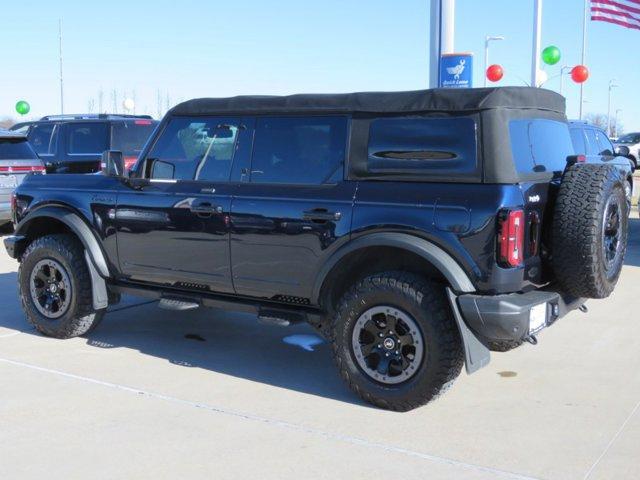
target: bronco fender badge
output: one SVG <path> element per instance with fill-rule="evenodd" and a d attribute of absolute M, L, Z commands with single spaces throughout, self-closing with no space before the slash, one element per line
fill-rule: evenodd
<path fill-rule="evenodd" d="M 540 196 L 538 195 L 531 195 L 533 196 L 529 196 L 528 201 L 531 203 L 536 203 L 540 201 Z"/>

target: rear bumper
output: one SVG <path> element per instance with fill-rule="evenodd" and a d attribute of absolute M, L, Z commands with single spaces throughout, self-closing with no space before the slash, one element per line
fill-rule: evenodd
<path fill-rule="evenodd" d="M 465 294 L 457 297 L 457 303 L 462 317 L 467 325 L 482 341 L 519 341 L 552 324 L 570 311 L 580 307 L 586 299 L 572 297 L 550 290 L 535 290 L 525 293 L 515 293 L 491 296 L 485 295 Z M 532 310 L 537 307 L 533 315 L 538 315 L 537 321 L 532 320 Z"/>
<path fill-rule="evenodd" d="M 511 341 L 518 341 L 526 339 L 550 325 L 563 316 L 584 304 L 585 299 L 572 297 L 549 289 L 532 291 L 525 293 L 516 293 L 491 296 L 487 295 L 465 294 L 457 296 L 447 287 L 447 292 L 454 317 L 459 329 L 464 351 L 466 372 L 470 374 L 487 365 L 490 361 L 490 342 Z"/>

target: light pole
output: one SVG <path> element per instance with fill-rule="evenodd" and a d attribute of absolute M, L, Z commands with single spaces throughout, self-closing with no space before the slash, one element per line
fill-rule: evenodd
<path fill-rule="evenodd" d="M 569 71 L 573 68 L 570 66 L 562 66 L 560 72 L 560 87 L 559 92 L 562 96 L 563 91 L 564 81 L 564 74 L 565 70 L 569 70 Z"/>
<path fill-rule="evenodd" d="M 618 114 L 623 111 L 622 109 L 618 108 L 615 112 L 614 122 L 615 134 L 616 138 L 619 137 L 618 126 Z"/>
<path fill-rule="evenodd" d="M 504 35 L 491 36 L 487 35 L 485 38 L 484 61 L 484 87 L 488 86 L 487 85 L 487 81 L 486 72 L 488 68 L 489 64 L 489 43 L 492 41 L 497 41 L 504 40 Z"/>
<path fill-rule="evenodd" d="M 608 99 L 607 120 L 607 136 L 611 137 L 611 124 L 610 120 L 611 106 L 611 95 L 612 89 L 617 87 L 619 86 L 615 83 L 616 79 L 612 79 L 609 81 L 608 92 Z"/>

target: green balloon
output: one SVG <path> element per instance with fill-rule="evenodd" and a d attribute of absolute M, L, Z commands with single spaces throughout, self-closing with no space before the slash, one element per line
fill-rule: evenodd
<path fill-rule="evenodd" d="M 543 62 L 549 65 L 554 65 L 560 61 L 561 55 L 559 48 L 552 45 L 545 48 L 542 52 L 542 58 Z"/>
<path fill-rule="evenodd" d="M 23 100 L 21 100 L 16 103 L 15 109 L 20 115 L 24 115 L 30 112 L 30 107 L 29 103 Z"/>

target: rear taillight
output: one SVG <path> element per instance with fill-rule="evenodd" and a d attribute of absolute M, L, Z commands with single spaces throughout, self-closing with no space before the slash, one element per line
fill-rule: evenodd
<path fill-rule="evenodd" d="M 152 123 L 152 121 L 150 120 L 136 120 L 135 119 L 134 124 L 139 125 L 151 125 Z"/>
<path fill-rule="evenodd" d="M 499 261 L 503 266 L 512 267 L 520 266 L 523 262 L 524 217 L 524 210 L 510 210 L 501 212 L 499 219 L 498 248 Z"/>
<path fill-rule="evenodd" d="M 124 158 L 124 162 L 125 170 L 128 171 L 134 166 L 137 160 L 137 156 L 125 156 Z"/>
<path fill-rule="evenodd" d="M 18 173 L 22 174 L 27 173 L 44 173 L 46 168 L 42 165 L 38 164 L 36 165 L 4 166 L 0 166 L 0 173 Z"/>
<path fill-rule="evenodd" d="M 15 218 L 16 211 L 17 207 L 17 198 L 15 192 L 13 192 L 12 194 L 11 192 L 10 203 L 11 211 L 13 215 L 13 218 Z"/>

